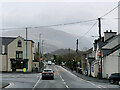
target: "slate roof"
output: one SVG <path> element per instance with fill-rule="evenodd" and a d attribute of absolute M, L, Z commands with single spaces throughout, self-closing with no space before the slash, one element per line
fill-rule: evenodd
<path fill-rule="evenodd" d="M 15 37 L 0 37 L 0 54 L 2 54 L 2 45 L 5 45 L 5 52 L 7 55 L 7 48 L 8 44 L 12 42 L 12 41 L 16 39 Z"/>
<path fill-rule="evenodd" d="M 103 53 L 103 57 L 107 56 L 111 54 L 117 50 L 120 49 L 120 44 L 118 45 L 117 45 L 114 47 L 110 49 L 104 49 L 106 48 L 102 49 Z M 120 38 L 120 34 L 115 36 L 114 36 L 105 41 L 106 42 L 108 43 L 116 39 L 116 38 Z"/>
<path fill-rule="evenodd" d="M 5 54 L 7 54 L 7 48 L 8 44 L 9 44 L 18 37 L 0 37 L 0 54 L 2 54 L 2 45 L 5 45 Z M 32 40 L 27 40 L 27 41 L 31 41 L 33 43 L 35 42 Z M 23 40 L 26 41 L 25 39 Z"/>
<path fill-rule="evenodd" d="M 102 49 L 103 53 L 103 57 L 107 56 L 111 54 L 119 49 L 120 49 L 120 44 L 116 46 L 111 49 Z"/>

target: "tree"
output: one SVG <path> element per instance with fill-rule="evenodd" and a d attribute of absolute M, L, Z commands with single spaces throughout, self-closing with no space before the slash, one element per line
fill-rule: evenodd
<path fill-rule="evenodd" d="M 61 56 L 57 56 L 56 59 L 56 64 L 61 65 L 62 61 L 62 57 Z"/>

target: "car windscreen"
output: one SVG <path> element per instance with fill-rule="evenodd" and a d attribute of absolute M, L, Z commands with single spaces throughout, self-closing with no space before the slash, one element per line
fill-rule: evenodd
<path fill-rule="evenodd" d="M 119 73 L 115 73 L 110 75 L 114 77 L 115 76 L 119 76 Z"/>
<path fill-rule="evenodd" d="M 44 70 L 44 72 L 51 72 L 51 70 Z"/>

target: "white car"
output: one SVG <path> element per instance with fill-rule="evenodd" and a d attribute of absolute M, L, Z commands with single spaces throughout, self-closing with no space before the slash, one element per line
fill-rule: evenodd
<path fill-rule="evenodd" d="M 53 63 L 50 61 L 48 61 L 48 65 L 51 65 Z"/>
<path fill-rule="evenodd" d="M 52 65 L 55 65 L 55 63 L 52 63 Z"/>

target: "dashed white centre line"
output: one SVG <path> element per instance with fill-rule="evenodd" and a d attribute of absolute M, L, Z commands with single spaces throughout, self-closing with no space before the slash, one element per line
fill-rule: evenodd
<path fill-rule="evenodd" d="M 66 87 L 66 88 L 70 88 L 69 87 L 65 81 L 62 77 L 59 72 L 58 73 L 59 75 Z M 56 71 L 59 71 L 57 70 L 55 66 Z"/>
<path fill-rule="evenodd" d="M 101 85 L 97 85 L 89 81 L 83 79 L 79 77 L 78 76 L 79 79 L 89 83 L 96 87 L 101 89 L 105 88 L 107 88 Z M 72 76 L 77 77 L 77 76 L 72 73 L 64 68 L 60 66 L 56 66 L 62 68 L 63 69 L 72 75 Z"/>

